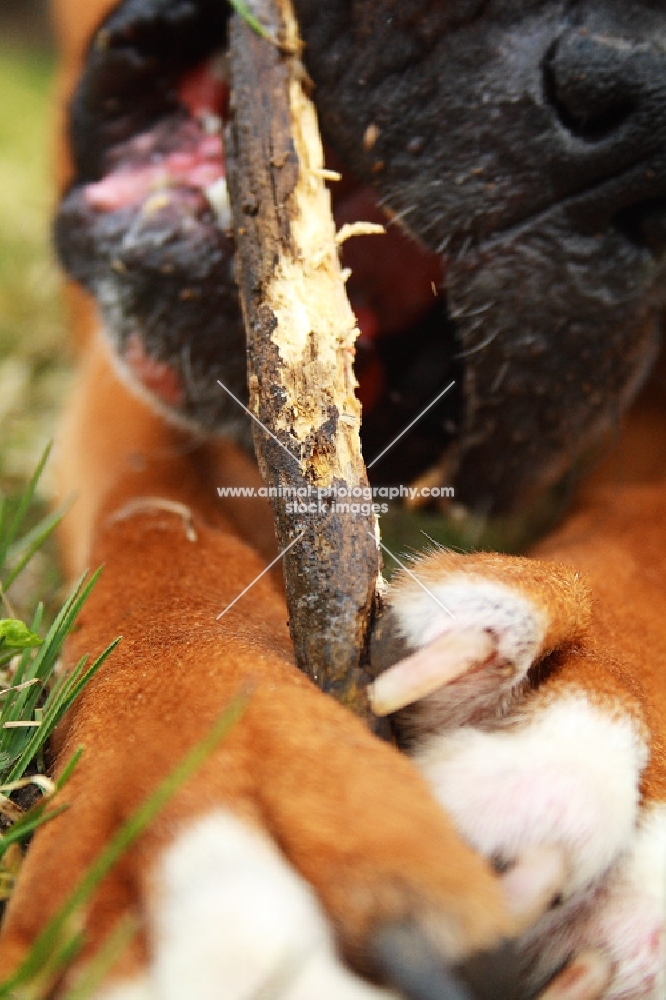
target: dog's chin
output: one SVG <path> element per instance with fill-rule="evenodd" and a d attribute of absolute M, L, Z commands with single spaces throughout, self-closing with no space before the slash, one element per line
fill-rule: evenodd
<path fill-rule="evenodd" d="M 329 149 L 331 163 L 344 177 L 331 187 L 337 225 L 357 220 L 385 221 L 386 235 L 361 237 L 346 243 L 343 263 L 353 269 L 348 288 L 358 319 L 357 370 L 363 407 L 363 449 L 375 484 L 407 484 L 419 479 L 454 486 L 458 500 L 484 517 L 517 511 L 563 477 L 612 427 L 645 376 L 656 351 L 666 237 L 666 210 L 660 201 L 620 211 L 609 225 L 582 227 L 572 221 L 570 198 L 532 215 L 525 204 L 520 225 L 486 234 L 472 245 L 440 220 L 437 244 L 456 248 L 445 254 L 429 251 L 395 221 L 390 208 Z M 228 90 L 224 72 L 225 19 L 212 3 L 186 4 L 177 9 L 154 2 L 147 17 L 145 0 L 126 0 L 98 31 L 72 108 L 76 179 L 61 203 L 56 223 L 57 248 L 66 269 L 95 295 L 122 374 L 170 418 L 208 433 L 228 432 L 249 440 L 241 403 L 246 400 L 244 335 L 234 280 L 230 208 L 226 189 L 223 138 Z M 390 444 L 385 458 L 372 462 Z"/>

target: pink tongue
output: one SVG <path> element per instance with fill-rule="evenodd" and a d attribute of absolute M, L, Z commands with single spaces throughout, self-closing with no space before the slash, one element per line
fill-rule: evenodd
<path fill-rule="evenodd" d="M 151 192 L 167 186 L 181 184 L 196 188 L 204 188 L 225 176 L 222 140 L 216 135 L 202 137 L 194 150 L 183 152 L 175 152 L 162 157 L 157 162 L 134 168 L 123 165 L 98 182 L 86 186 L 85 198 L 93 208 L 110 211 L 144 200 Z"/>
<path fill-rule="evenodd" d="M 387 230 L 385 234 L 353 237 L 344 243 L 342 253 L 343 264 L 353 270 L 347 286 L 352 305 L 357 312 L 361 333 L 370 338 L 399 333 L 423 319 L 431 309 L 444 277 L 444 263 L 441 257 L 424 250 L 394 224 L 390 224 L 369 188 L 359 188 L 335 204 L 334 214 L 337 227 L 353 221 L 366 221 L 383 223 Z"/>

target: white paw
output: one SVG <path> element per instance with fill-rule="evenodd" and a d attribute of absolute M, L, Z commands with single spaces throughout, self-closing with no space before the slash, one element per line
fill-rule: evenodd
<path fill-rule="evenodd" d="M 376 714 L 384 716 L 424 698 L 430 699 L 420 708 L 438 724 L 458 725 L 480 709 L 494 713 L 502 695 L 518 686 L 541 651 L 546 633 L 546 616 L 536 604 L 508 586 L 459 573 L 438 582 L 428 581 L 426 591 L 416 584 L 401 587 L 399 593 L 392 595 L 392 626 L 415 653 L 381 673 L 370 689 L 370 701 Z"/>
<path fill-rule="evenodd" d="M 590 612 L 589 594 L 579 575 L 568 569 L 521 558 L 479 554 L 467 557 L 444 550 L 414 563 L 411 571 L 402 573 L 388 591 L 388 610 L 372 643 L 376 669 L 386 668 L 370 687 L 369 696 L 375 713 L 382 715 L 410 706 L 416 729 L 460 726 L 469 720 L 496 719 L 509 713 L 524 687 L 530 668 L 558 646 L 583 635 Z"/>
<path fill-rule="evenodd" d="M 314 1000 L 386 1000 L 394 995 L 374 988 L 349 972 L 336 956 L 332 936 L 311 888 L 289 866 L 275 847 L 260 833 L 220 809 L 199 820 L 179 836 L 160 861 L 158 871 L 154 872 L 150 914 L 153 961 L 151 975 L 157 1000 L 180 1000 L 189 995 L 201 1000 Z"/>
<path fill-rule="evenodd" d="M 666 911 L 666 806 L 661 805 L 650 809 L 642 818 L 632 847 L 620 861 L 603 889 L 599 905 L 593 907 L 587 920 L 580 929 L 581 936 L 590 947 L 603 948 L 617 971 L 606 1000 L 662 1000 L 666 993 L 666 955 L 664 942 Z"/>
<path fill-rule="evenodd" d="M 132 979 L 124 979 L 116 982 L 104 988 L 99 992 L 95 993 L 94 1000 L 157 1000 L 149 977 L 146 973 L 142 973 Z"/>
<path fill-rule="evenodd" d="M 395 612 L 403 634 L 410 645 L 417 647 L 426 645 L 436 638 L 466 630 L 480 628 L 496 637 L 498 651 L 502 659 L 515 664 L 519 672 L 525 672 L 531 664 L 543 640 L 546 629 L 546 616 L 538 606 L 510 586 L 472 573 L 455 572 L 439 580 L 427 578 L 427 591 L 413 581 L 402 585 L 399 597 L 395 604 Z"/>
<path fill-rule="evenodd" d="M 509 728 L 488 732 L 468 726 L 428 738 L 414 753 L 414 759 L 466 838 L 487 857 L 496 857 L 510 863 L 534 847 L 550 846 L 561 850 L 566 864 L 565 894 L 579 893 L 596 882 L 632 842 L 638 809 L 640 775 L 646 761 L 647 752 L 631 718 L 609 715 L 589 703 L 583 694 L 570 694 L 565 698 L 548 702 Z"/>
<path fill-rule="evenodd" d="M 585 688 L 585 671 L 595 657 L 582 649 L 589 604 L 585 589 L 577 600 L 578 579 L 563 569 L 500 557 L 488 558 L 489 579 L 483 580 L 483 556 L 472 557 L 468 574 L 455 554 L 441 553 L 413 565 L 414 573 L 425 588 L 403 578 L 390 596 L 392 624 L 412 653 L 379 676 L 372 695 L 402 709 L 397 722 L 409 739 L 412 755 L 440 801 L 468 841 L 487 857 L 509 865 L 540 849 L 556 851 L 564 862 L 559 900 L 524 936 L 520 944 L 533 985 L 546 979 L 574 953 L 602 953 L 612 969 L 611 984 L 603 994 L 605 1000 L 664 1000 L 664 923 L 666 912 L 666 807 L 645 815 L 640 796 L 641 776 L 649 756 L 641 723 L 618 703 L 594 695 L 593 669 Z M 528 675 L 534 664 L 562 644 L 573 681 L 551 685 L 547 678 L 535 689 Z"/>
<path fill-rule="evenodd" d="M 562 906 L 547 913 L 524 937 L 521 943 L 524 954 L 528 955 L 535 983 L 544 978 L 570 953 L 588 951 L 605 956 L 611 973 L 608 984 L 602 994 L 603 1000 L 662 1000 L 666 994 L 664 931 L 666 908 L 666 806 L 651 807 L 641 818 L 630 847 L 618 859 L 606 876 L 586 894 L 575 896 Z"/>

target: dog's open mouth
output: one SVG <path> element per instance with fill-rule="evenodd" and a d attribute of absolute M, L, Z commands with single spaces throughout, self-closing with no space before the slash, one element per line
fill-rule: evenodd
<path fill-rule="evenodd" d="M 154 48 L 150 27 L 132 19 L 132 4 L 125 4 L 99 32 L 72 110 L 76 171 L 74 184 L 61 203 L 56 226 L 57 248 L 68 271 L 96 295 L 121 373 L 171 415 L 210 431 L 244 422 L 242 408 L 217 386 L 218 378 L 239 399 L 245 402 L 244 339 L 233 278 L 233 245 L 224 156 L 224 127 L 229 115 L 229 89 L 221 23 L 216 47 L 210 33 L 186 32 L 192 52 L 185 66 L 182 45 L 173 67 L 159 53 L 159 84 L 143 95 Z M 442 291 L 444 259 L 421 248 L 380 209 L 370 188 L 361 185 L 342 167 L 342 181 L 331 185 L 337 226 L 359 220 L 384 222 L 387 233 L 347 241 L 343 262 L 352 272 L 347 288 L 360 325 L 356 367 L 364 413 L 364 451 L 369 462 L 418 416 L 409 438 L 391 448 L 391 462 L 376 462 L 374 482 L 408 483 L 435 463 L 459 427 L 460 392 L 455 388 L 429 408 L 443 388 L 459 378 L 455 338 Z"/>
<path fill-rule="evenodd" d="M 458 497 L 484 514 L 515 510 L 533 492 L 557 481 L 585 442 L 610 424 L 639 383 L 653 351 L 658 300 L 655 261 L 663 257 L 666 211 L 661 197 L 618 202 L 619 210 L 607 229 L 572 229 L 566 201 L 543 213 L 512 230 L 472 243 L 452 234 L 448 255 L 426 251 L 381 207 L 370 183 L 361 183 L 330 149 L 330 163 L 343 177 L 331 186 L 336 222 L 383 221 L 387 234 L 357 237 L 345 243 L 343 264 L 351 269 L 348 290 L 360 330 L 356 367 L 363 407 L 363 448 L 375 484 L 405 484 L 453 474 Z M 75 180 L 62 202 L 56 224 L 57 247 L 67 271 L 96 295 L 121 372 L 170 416 L 205 430 L 246 430 L 245 342 L 233 273 L 234 250 L 224 162 L 224 126 L 230 112 L 225 56 L 227 8 L 217 0 L 153 2 L 125 0 L 97 32 L 71 109 Z M 362 140 L 369 149 L 376 139 L 369 128 Z"/>

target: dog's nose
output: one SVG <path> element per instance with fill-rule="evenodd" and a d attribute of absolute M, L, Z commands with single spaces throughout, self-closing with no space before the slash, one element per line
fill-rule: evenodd
<path fill-rule="evenodd" d="M 543 64 L 545 96 L 555 113 L 565 150 L 558 175 L 564 189 L 575 170 L 583 181 L 581 197 L 577 199 L 577 207 L 592 229 L 612 219 L 634 243 L 640 242 L 658 255 L 666 248 L 663 223 L 666 194 L 666 32 L 657 28 L 652 36 L 632 37 L 629 30 L 602 29 L 577 25 L 564 31 L 550 47 Z"/>
<path fill-rule="evenodd" d="M 654 115 L 663 118 L 664 83 L 666 79 L 666 52 L 647 42 L 634 43 L 620 36 L 595 32 L 583 27 L 568 29 L 551 47 L 545 62 L 546 91 L 554 106 L 564 127 L 574 136 L 592 143 L 624 138 L 629 131 L 634 138 L 650 142 L 650 128 L 654 128 Z"/>

